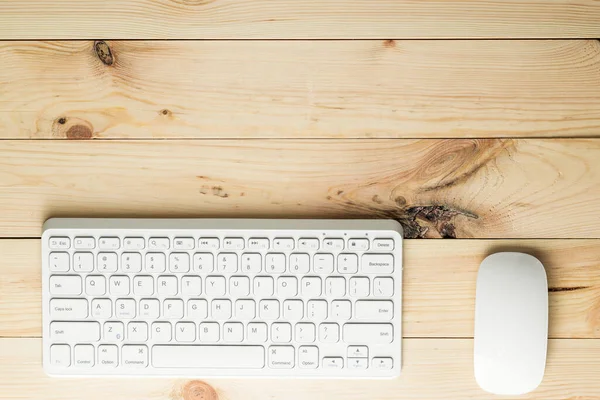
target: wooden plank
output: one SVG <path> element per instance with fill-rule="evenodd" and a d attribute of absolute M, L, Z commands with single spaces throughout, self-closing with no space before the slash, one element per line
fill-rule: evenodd
<path fill-rule="evenodd" d="M 403 339 L 403 370 L 400 379 L 374 381 L 370 380 L 291 380 L 287 379 L 269 380 L 248 380 L 225 379 L 206 381 L 179 379 L 71 379 L 67 378 L 53 379 L 44 374 L 41 367 L 41 339 L 0 339 L 0 398 L 10 398 L 80 400 L 83 392 L 87 400 L 122 399 L 221 400 L 306 399 L 324 400 L 347 399 L 454 399 L 517 398 L 489 395 L 482 391 L 475 382 L 472 368 L 473 358 L 472 339 Z M 600 371 L 600 340 L 567 339 L 549 340 L 547 365 L 543 382 L 537 390 L 518 399 L 596 399 L 600 389 L 600 382 L 597 378 Z"/>
<path fill-rule="evenodd" d="M 509 140 L 487 139 L 449 139 L 445 140 L 384 140 L 154 141 L 0 141 L 0 209 L 4 210 L 0 224 L 0 236 L 39 236 L 43 221 L 52 216 L 239 217 L 394 218 L 403 223 L 407 237 L 511 238 L 600 238 L 600 227 L 595 216 L 599 214 L 600 180 L 600 139 L 531 139 Z"/>
<path fill-rule="evenodd" d="M 374 38 L 592 38 L 600 37 L 600 7 L 595 0 L 555 0 L 551 1 L 535 0 L 517 1 L 513 0 L 481 1 L 456 0 L 442 1 L 396 0 L 357 1 L 329 0 L 325 1 L 309 0 L 246 1 L 224 0 L 181 1 L 159 0 L 102 0 L 48 2 L 40 0 L 20 0 L 0 2 L 0 39 L 82 39 L 100 37 L 141 39 L 234 39 L 257 38 L 265 39 Z"/>
<path fill-rule="evenodd" d="M 183 138 L 402 137 L 406 138 L 599 136 L 600 132 L 600 44 L 599 40 L 555 41 L 378 41 L 167 41 L 114 41 L 100 42 L 84 41 L 58 42 L 0 42 L 0 138 Z"/>
<path fill-rule="evenodd" d="M 546 266 L 550 290 L 549 297 L 550 311 L 549 334 L 551 338 L 600 338 L 600 304 L 596 300 L 600 295 L 600 248 L 598 240 L 470 240 L 452 241 L 408 240 L 405 244 L 403 299 L 403 337 L 472 337 L 477 268 L 485 256 L 498 251 L 525 251 L 538 257 Z M 37 239 L 0 240 L 0 321 L 0 337 L 41 336 L 41 297 L 40 245 Z"/>

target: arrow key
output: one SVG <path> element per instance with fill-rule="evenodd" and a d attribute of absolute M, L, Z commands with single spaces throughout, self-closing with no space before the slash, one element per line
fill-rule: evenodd
<path fill-rule="evenodd" d="M 348 346 L 347 355 L 350 359 L 352 357 L 360 358 L 364 358 L 368 357 L 368 347 L 366 346 Z"/>
<path fill-rule="evenodd" d="M 366 369 L 368 366 L 368 359 L 366 358 L 348 358 L 348 368 L 351 369 Z"/>

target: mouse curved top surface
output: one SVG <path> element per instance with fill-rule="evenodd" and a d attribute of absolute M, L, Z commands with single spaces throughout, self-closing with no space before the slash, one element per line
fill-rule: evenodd
<path fill-rule="evenodd" d="M 545 369 L 548 331 L 548 290 L 546 273 L 542 264 L 538 259 L 528 254 L 509 252 L 491 254 L 482 262 L 478 273 L 476 293 L 474 345 L 474 365 L 476 381 L 482 389 L 491 393 L 502 395 L 517 395 L 527 393 L 535 389 L 542 381 Z"/>

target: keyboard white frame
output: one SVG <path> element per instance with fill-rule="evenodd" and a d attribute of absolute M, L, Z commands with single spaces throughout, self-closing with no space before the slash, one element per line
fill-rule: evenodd
<path fill-rule="evenodd" d="M 44 223 L 42 237 L 42 292 L 43 366 L 45 372 L 51 376 L 69 377 L 80 376 L 90 377 L 123 376 L 201 377 L 270 378 L 276 377 L 293 378 L 394 378 L 399 376 L 401 371 L 402 305 L 402 226 L 394 220 L 367 220 L 231 219 L 113 219 L 79 218 L 51 218 Z M 172 240 L 176 237 L 194 237 L 196 245 L 199 237 L 245 237 L 266 237 L 270 239 L 286 237 L 297 239 L 307 237 L 334 237 L 347 239 L 361 237 L 394 239 L 394 251 L 385 252 L 393 254 L 395 266 L 392 276 L 394 280 L 394 309 L 392 321 L 387 321 L 393 325 L 393 339 L 390 344 L 374 345 L 369 356 L 369 368 L 362 370 L 344 369 L 302 369 L 297 367 L 290 369 L 272 369 L 267 366 L 269 341 L 263 344 L 265 348 L 265 367 L 260 369 L 156 368 L 152 366 L 151 357 L 152 337 L 145 344 L 149 351 L 149 364 L 147 368 L 133 369 L 103 367 L 97 364 L 89 368 L 78 368 L 73 366 L 66 368 L 57 367 L 50 364 L 50 347 L 53 343 L 50 339 L 50 307 L 49 278 L 52 274 L 49 269 L 48 260 L 50 251 L 66 251 L 72 257 L 74 250 L 72 240 L 76 236 L 103 236 L 120 237 L 143 237 L 147 243 L 150 237 L 168 237 Z M 318 344 L 335 350 L 318 356 L 342 355 L 346 360 L 346 351 L 348 344 L 342 341 L 342 329 L 344 322 L 339 322 L 340 328 L 340 340 L 333 344 Z M 394 360 L 393 368 L 388 370 L 371 369 L 370 361 L 373 356 L 391 356 Z M 67 236 L 71 238 L 71 247 L 66 250 L 50 250 L 48 242 L 51 236 Z M 327 274 L 313 274 L 312 255 L 326 250 L 308 251 L 294 249 L 295 252 L 309 253 L 311 257 L 311 271 L 303 276 L 320 276 L 324 280 Z M 264 262 L 264 255 L 275 250 L 246 250 L 242 251 L 261 253 Z M 79 250 L 93 253 L 95 258 L 99 251 L 97 246 L 92 250 Z M 146 321 L 150 325 L 153 320 L 136 317 L 135 321 Z M 143 297 L 130 294 L 127 298 L 136 298 L 136 303 Z M 172 275 L 167 266 L 166 272 L 151 275 Z M 95 297 L 84 294 L 75 297 L 88 299 Z M 100 320 L 101 326 L 104 321 L 118 321 L 114 316 L 110 319 Z M 187 251 L 191 255 L 202 250 L 195 249 Z M 198 297 L 212 299 L 203 293 Z M 103 275 L 108 276 L 123 273 L 117 272 Z M 273 322 L 287 322 L 282 318 Z M 142 269 L 141 275 L 150 275 Z M 120 254 L 125 250 L 121 248 L 116 253 Z M 143 255 L 148 249 L 138 251 Z M 101 274 L 94 269 L 93 275 Z M 189 275 L 194 273 L 191 265 Z M 71 345 L 71 352 L 75 343 L 66 343 Z M 263 270 L 259 275 L 268 275 Z M 292 275 L 287 271 L 282 276 Z M 270 298 L 279 299 L 276 294 Z M 123 320 L 125 327 L 129 320 Z M 358 276 L 366 276 L 359 271 Z M 171 249 L 166 251 L 184 251 Z M 121 348 L 122 342 L 116 344 Z M 301 345 L 291 342 L 297 347 Z M 352 320 L 346 322 L 359 322 Z"/>

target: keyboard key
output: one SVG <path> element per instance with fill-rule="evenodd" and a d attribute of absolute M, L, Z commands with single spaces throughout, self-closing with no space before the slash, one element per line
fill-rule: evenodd
<path fill-rule="evenodd" d="M 264 347 L 260 346 L 247 346 L 225 345 L 221 346 L 201 345 L 156 345 L 152 347 L 152 363 L 154 367 L 161 368 L 234 368 L 257 369 L 263 368 L 265 364 L 264 359 Z"/>
<path fill-rule="evenodd" d="M 333 319 L 338 320 L 349 320 L 352 314 L 351 311 L 351 302 L 347 300 L 335 300 L 331 302 L 331 312 L 330 314 Z"/>
<path fill-rule="evenodd" d="M 339 340 L 339 325 L 334 323 L 323 323 L 319 325 L 319 341 L 325 343 L 337 343 Z"/>
<path fill-rule="evenodd" d="M 318 368 L 319 364 L 319 354 L 318 347 L 314 346 L 301 346 L 298 351 L 298 366 L 301 368 L 308 368 L 313 369 Z"/>
<path fill-rule="evenodd" d="M 94 296 L 103 296 L 106 292 L 106 277 L 99 275 L 90 275 L 86 277 L 86 294 Z"/>
<path fill-rule="evenodd" d="M 243 335 L 244 327 L 242 323 L 234 322 L 225 323 L 223 329 L 223 339 L 225 342 L 232 343 L 238 342 L 238 343 L 243 341 Z"/>
<path fill-rule="evenodd" d="M 261 255 L 256 253 L 244 253 L 241 258 L 241 273 L 255 274 L 260 273 L 262 269 L 261 262 Z"/>
<path fill-rule="evenodd" d="M 92 272 L 94 269 L 94 257 L 92 253 L 84 252 L 78 252 L 74 253 L 73 260 L 73 268 L 74 272 Z"/>
<path fill-rule="evenodd" d="M 303 319 L 303 312 L 304 304 L 302 300 L 286 300 L 283 304 L 283 315 L 284 319 L 294 321 Z"/>
<path fill-rule="evenodd" d="M 225 238 L 223 241 L 223 249 L 228 250 L 240 250 L 244 249 L 244 239 L 242 238 Z"/>
<path fill-rule="evenodd" d="M 176 295 L 178 291 L 177 278 L 174 276 L 159 276 L 157 279 L 157 291 L 159 295 L 166 296 L 172 296 Z"/>
<path fill-rule="evenodd" d="M 344 248 L 344 239 L 338 238 L 325 238 L 323 241 L 323 249 L 327 251 L 342 251 Z"/>
<path fill-rule="evenodd" d="M 270 253 L 266 255 L 265 264 L 265 271 L 269 273 L 284 273 L 286 268 L 286 258 L 285 254 L 281 253 Z"/>
<path fill-rule="evenodd" d="M 255 309 L 256 305 L 254 300 L 248 299 L 241 299 L 236 301 L 235 308 L 235 318 L 242 320 L 251 320 L 255 318 L 256 311 Z"/>
<path fill-rule="evenodd" d="M 268 352 L 269 355 L 268 360 L 268 367 L 278 369 L 287 368 L 285 369 L 294 368 L 294 355 L 295 351 L 293 346 L 270 346 Z"/>
<path fill-rule="evenodd" d="M 70 346 L 65 344 L 59 345 L 52 345 L 50 348 L 50 364 L 54 366 L 61 367 L 67 367 L 71 365 L 71 351 Z"/>
<path fill-rule="evenodd" d="M 146 322 L 128 322 L 127 340 L 131 342 L 144 342 L 148 340 L 148 330 Z"/>
<path fill-rule="evenodd" d="M 250 281 L 249 277 L 245 276 L 234 276 L 230 278 L 230 292 L 231 296 L 235 297 L 239 297 L 248 296 L 250 293 Z"/>
<path fill-rule="evenodd" d="M 394 241 L 391 239 L 376 239 L 374 240 L 373 241 L 373 245 L 372 249 L 376 251 L 390 251 L 394 250 Z"/>
<path fill-rule="evenodd" d="M 201 278 L 197 276 L 184 276 L 181 280 L 181 288 L 183 296 L 197 296 L 201 294 L 201 290 L 202 286 L 201 282 Z"/>
<path fill-rule="evenodd" d="M 111 299 L 93 299 L 91 306 L 91 312 L 93 317 L 99 319 L 107 319 L 112 317 L 112 303 Z"/>
<path fill-rule="evenodd" d="M 393 359 L 388 357 L 376 357 L 372 359 L 371 366 L 373 369 L 382 370 L 388 370 L 393 368 Z"/>
<path fill-rule="evenodd" d="M 327 300 L 309 300 L 307 306 L 307 317 L 311 320 L 315 321 L 324 320 L 327 318 Z"/>
<path fill-rule="evenodd" d="M 157 342 L 170 342 L 172 338 L 172 332 L 171 323 L 167 322 L 153 322 L 151 329 L 151 335 L 153 340 Z"/>
<path fill-rule="evenodd" d="M 109 253 L 105 252 L 103 253 L 98 253 L 97 262 L 97 271 L 103 273 L 107 273 L 116 272 L 118 268 L 118 261 L 116 253 Z"/>
<path fill-rule="evenodd" d="M 100 324 L 97 322 L 84 322 L 50 322 L 50 337 L 55 342 L 94 342 L 100 340 Z"/>
<path fill-rule="evenodd" d="M 347 361 L 347 368 L 356 370 L 357 369 L 367 369 L 368 365 L 368 359 L 366 358 L 348 358 Z"/>
<path fill-rule="evenodd" d="M 121 352 L 122 366 L 130 368 L 144 368 L 148 366 L 148 350 L 147 346 L 143 345 L 123 345 Z"/>
<path fill-rule="evenodd" d="M 190 264 L 189 255 L 186 253 L 171 253 L 169 256 L 169 268 L 170 272 L 176 273 L 180 272 L 181 273 L 185 273 L 189 272 L 190 268 Z"/>
<path fill-rule="evenodd" d="M 349 283 L 349 292 L 350 296 L 355 297 L 367 297 L 370 292 L 370 287 L 369 278 L 365 277 L 351 277 Z"/>
<path fill-rule="evenodd" d="M 116 318 L 121 319 L 130 319 L 135 318 L 136 314 L 136 303 L 134 299 L 118 299 L 115 303 L 115 314 Z"/>
<path fill-rule="evenodd" d="M 277 294 L 281 297 L 295 297 L 298 293 L 298 281 L 296 277 L 279 277 L 277 281 Z"/>
<path fill-rule="evenodd" d="M 364 300 L 355 302 L 355 316 L 357 319 L 366 320 L 376 321 L 387 320 L 391 320 L 393 316 L 393 303 L 390 301 Z"/>
<path fill-rule="evenodd" d="M 268 250 L 269 248 L 269 239 L 265 238 L 250 238 L 248 241 L 248 248 L 251 250 Z"/>
<path fill-rule="evenodd" d="M 145 247 L 145 242 L 144 238 L 140 237 L 125 237 L 123 245 L 125 250 L 143 250 Z"/>
<path fill-rule="evenodd" d="M 391 297 L 394 293 L 394 282 L 392 278 L 374 278 L 373 292 L 374 296 L 379 297 Z"/>
<path fill-rule="evenodd" d="M 308 297 L 316 297 L 321 296 L 322 291 L 321 286 L 322 286 L 322 282 L 321 278 L 317 277 L 303 277 L 301 283 L 301 292 L 303 296 Z"/>
<path fill-rule="evenodd" d="M 274 281 L 272 277 L 259 276 L 254 278 L 253 294 L 257 297 L 268 297 L 274 295 Z"/>
<path fill-rule="evenodd" d="M 336 297 L 340 297 L 345 296 L 346 292 L 346 282 L 345 278 L 341 277 L 332 277 L 326 279 L 325 284 L 325 292 L 327 296 Z"/>
<path fill-rule="evenodd" d="M 178 237 L 174 239 L 173 244 L 174 249 L 179 250 L 191 250 L 195 248 L 195 242 L 194 238 L 189 237 L 181 238 L 183 237 Z"/>
<path fill-rule="evenodd" d="M 175 340 L 178 342 L 194 342 L 196 338 L 196 327 L 195 323 L 189 322 L 180 322 L 175 325 Z"/>
<path fill-rule="evenodd" d="M 115 345 L 99 345 L 98 348 L 98 365 L 106 367 L 113 367 L 113 368 L 118 366 L 118 347 Z"/>
<path fill-rule="evenodd" d="M 393 338 L 393 326 L 390 324 L 368 324 L 346 323 L 343 328 L 343 340 L 347 343 L 360 343 L 383 344 L 391 343 Z"/>
<path fill-rule="evenodd" d="M 188 301 L 187 318 L 194 320 L 205 320 L 208 316 L 208 304 L 206 300 L 202 299 L 190 299 Z"/>
<path fill-rule="evenodd" d="M 119 249 L 120 245 L 120 239 L 117 237 L 101 237 L 98 243 L 99 249 L 104 250 L 115 250 Z"/>
<path fill-rule="evenodd" d="M 201 250 L 218 250 L 220 246 L 220 242 L 218 238 L 200 238 L 198 242 L 198 248 Z"/>
<path fill-rule="evenodd" d="M 66 296 L 77 295 L 81 294 L 82 290 L 82 282 L 81 277 L 77 276 L 61 275 L 54 275 L 50 277 L 50 293 L 53 295 L 61 295 Z"/>
<path fill-rule="evenodd" d="M 366 346 L 348 346 L 347 353 L 347 357 L 359 357 L 364 358 L 368 357 L 368 347 Z"/>
<path fill-rule="evenodd" d="M 388 274 L 393 273 L 394 269 L 394 260 L 392 254 L 365 254 L 362 256 L 361 267 L 361 272 L 369 274 L 369 273 L 376 274 Z"/>
<path fill-rule="evenodd" d="M 69 254 L 65 252 L 54 252 L 50 253 L 49 260 L 49 268 L 51 272 L 65 272 L 69 271 L 70 267 L 69 258 Z"/>
<path fill-rule="evenodd" d="M 219 276 L 208 276 L 206 279 L 205 289 L 205 293 L 210 296 L 225 296 L 226 282 L 225 277 Z"/>
<path fill-rule="evenodd" d="M 273 249 L 276 250 L 288 251 L 294 249 L 294 239 L 290 238 L 275 238 L 273 241 Z"/>
<path fill-rule="evenodd" d="M 314 256 L 314 272 L 318 274 L 329 274 L 333 272 L 334 268 L 334 258 L 332 254 L 319 253 Z"/>
<path fill-rule="evenodd" d="M 353 251 L 365 251 L 369 249 L 369 241 L 368 239 L 360 238 L 353 238 L 348 240 L 348 250 Z"/>
<path fill-rule="evenodd" d="M 280 322 L 276 322 L 271 325 L 271 340 L 275 343 L 287 343 L 291 341 L 292 337 L 292 329 L 291 324 L 287 323 Z"/>
<path fill-rule="evenodd" d="M 322 361 L 322 368 L 325 369 L 342 369 L 344 366 L 343 358 L 339 357 L 324 357 Z"/>
<path fill-rule="evenodd" d="M 213 254 L 209 253 L 195 253 L 193 259 L 193 267 L 195 272 L 202 273 L 212 273 L 214 268 L 214 258 Z"/>
<path fill-rule="evenodd" d="M 307 274 L 310 270 L 310 258 L 308 254 L 299 253 L 295 253 L 290 255 L 290 264 L 289 269 L 290 273 L 301 274 Z"/>
<path fill-rule="evenodd" d="M 128 295 L 130 291 L 129 287 L 130 283 L 129 277 L 124 275 L 116 275 L 110 277 L 109 282 L 109 291 L 111 295 Z"/>
<path fill-rule="evenodd" d="M 252 343 L 261 343 L 266 342 L 267 338 L 267 325 L 264 323 L 249 323 L 247 326 L 247 340 Z"/>
<path fill-rule="evenodd" d="M 163 317 L 167 319 L 179 319 L 183 318 L 184 312 L 184 305 L 183 300 L 179 299 L 166 299 L 163 303 Z"/>
<path fill-rule="evenodd" d="M 67 237 L 50 237 L 48 243 L 50 249 L 68 249 L 70 246 L 70 239 Z"/>
<path fill-rule="evenodd" d="M 297 323 L 295 326 L 295 340 L 300 343 L 311 343 L 315 341 L 316 333 L 316 328 L 314 324 L 310 323 Z"/>
<path fill-rule="evenodd" d="M 154 291 L 154 278 L 151 276 L 135 276 L 133 282 L 133 291 L 135 295 L 140 296 L 149 296 L 153 295 Z"/>
<path fill-rule="evenodd" d="M 110 342 L 119 342 L 124 340 L 124 326 L 122 322 L 104 322 L 104 329 L 103 340 Z"/>
<path fill-rule="evenodd" d="M 218 342 L 220 337 L 219 331 L 220 329 L 219 324 L 215 322 L 204 322 L 199 325 L 200 330 L 199 334 L 199 338 L 201 342 Z"/>
<path fill-rule="evenodd" d="M 234 253 L 220 253 L 217 257 L 217 272 L 220 273 L 227 274 L 236 273 L 238 268 L 238 264 L 237 255 Z"/>
<path fill-rule="evenodd" d="M 88 300 L 79 298 L 77 299 L 50 299 L 50 315 L 52 319 L 64 320 L 85 319 L 88 315 Z"/>
<path fill-rule="evenodd" d="M 163 237 L 151 237 L 148 242 L 148 248 L 151 250 L 168 250 L 170 246 L 170 242 L 169 238 Z"/>
<path fill-rule="evenodd" d="M 211 318 L 217 320 L 226 320 L 231 318 L 232 310 L 232 305 L 230 300 L 224 299 L 216 299 L 211 302 Z"/>
<path fill-rule="evenodd" d="M 145 258 L 145 266 L 146 272 L 153 273 L 159 272 L 164 272 L 166 269 L 166 259 L 165 254 L 161 253 L 146 253 Z"/>
<path fill-rule="evenodd" d="M 338 262 L 337 267 L 337 271 L 342 274 L 353 274 L 358 272 L 358 258 L 356 254 L 343 253 L 343 254 L 338 255 L 337 262 Z"/>
<path fill-rule="evenodd" d="M 134 253 L 130 252 L 128 253 L 122 253 L 121 258 L 121 271 L 127 273 L 134 273 L 141 272 L 142 268 L 142 258 L 140 253 Z"/>
<path fill-rule="evenodd" d="M 279 300 L 261 300 L 259 304 L 259 315 L 261 319 L 270 320 L 274 320 L 278 319 L 280 315 L 279 306 Z"/>
<path fill-rule="evenodd" d="M 319 240 L 315 238 L 300 238 L 298 242 L 298 249 L 304 251 L 315 251 L 319 249 Z"/>
<path fill-rule="evenodd" d="M 141 299 L 139 303 L 139 314 L 141 318 L 153 319 L 157 319 L 160 315 L 160 303 L 158 299 Z"/>
<path fill-rule="evenodd" d="M 92 237 L 76 237 L 74 240 L 74 248 L 79 250 L 84 249 L 94 249 L 95 247 L 95 239 Z"/>
<path fill-rule="evenodd" d="M 87 368 L 93 367 L 95 363 L 94 350 L 94 345 L 76 345 L 74 348 L 74 366 L 78 367 Z"/>

